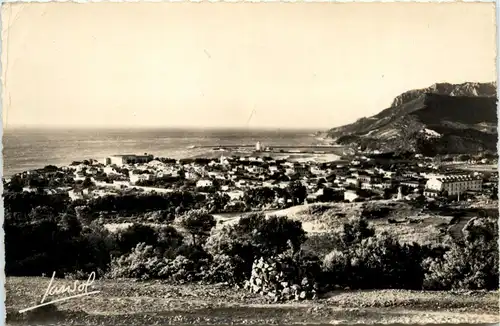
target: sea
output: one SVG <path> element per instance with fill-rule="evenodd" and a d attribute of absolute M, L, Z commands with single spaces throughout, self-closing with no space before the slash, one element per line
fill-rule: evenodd
<path fill-rule="evenodd" d="M 265 146 L 282 146 L 286 145 L 299 146 L 316 145 L 322 142 L 313 135 L 318 130 L 294 130 L 276 129 L 272 130 L 244 129 L 162 129 L 158 128 L 154 129 L 59 129 L 37 128 L 6 128 L 3 135 L 3 176 L 8 178 L 14 174 L 33 169 L 42 168 L 47 165 L 54 165 L 58 166 L 67 165 L 74 161 L 89 159 L 101 160 L 108 156 L 116 154 L 151 154 L 157 157 L 167 157 L 177 159 L 198 156 L 207 150 L 207 148 L 189 148 L 193 146 L 209 146 L 252 145 L 259 141 Z"/>

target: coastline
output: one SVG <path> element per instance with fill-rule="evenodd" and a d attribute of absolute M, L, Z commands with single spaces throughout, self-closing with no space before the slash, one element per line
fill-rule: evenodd
<path fill-rule="evenodd" d="M 93 290 L 100 290 L 99 294 L 56 303 L 50 312 L 52 324 L 74 324 L 85 325 L 114 324 L 118 321 L 122 324 L 136 324 L 177 325 L 200 324 L 210 325 L 225 324 L 248 324 L 252 325 L 273 324 L 432 324 L 438 323 L 455 324 L 488 324 L 500 322 L 498 311 L 499 293 L 482 291 L 452 292 L 439 292 L 395 290 L 341 291 L 332 292 L 317 300 L 271 304 L 264 297 L 241 290 L 221 285 L 173 285 L 155 281 L 139 282 L 127 279 L 120 280 L 96 280 Z M 40 322 L 46 319 L 43 310 L 21 315 L 17 311 L 37 302 L 43 293 L 49 278 L 35 277 L 8 277 L 6 283 L 7 299 L 6 304 L 8 325 Z M 72 280 L 55 280 L 60 284 L 70 284 Z"/>

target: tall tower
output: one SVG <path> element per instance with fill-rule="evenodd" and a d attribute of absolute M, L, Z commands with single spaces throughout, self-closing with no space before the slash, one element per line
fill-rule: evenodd
<path fill-rule="evenodd" d="M 259 140 L 256 144 L 255 149 L 258 153 L 259 152 L 262 150 L 262 145 L 260 141 Z"/>
<path fill-rule="evenodd" d="M 397 201 L 398 200 L 402 200 L 403 198 L 402 192 L 402 188 L 400 187 L 398 187 Z"/>

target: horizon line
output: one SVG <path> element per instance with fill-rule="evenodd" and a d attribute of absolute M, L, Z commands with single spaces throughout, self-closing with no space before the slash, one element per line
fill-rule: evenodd
<path fill-rule="evenodd" d="M 293 126 L 289 127 L 283 126 L 208 126 L 171 126 L 149 125 L 113 125 L 109 126 L 101 125 L 28 125 L 22 124 L 11 125 L 2 127 L 4 132 L 9 130 L 16 129 L 47 130 L 50 129 L 63 130 L 74 129 L 87 130 L 91 129 L 98 130 L 123 130 L 128 129 L 143 130 L 147 129 L 154 130 L 164 129 L 179 130 L 293 130 L 316 131 L 322 132 L 330 129 L 333 127 L 307 127 Z"/>

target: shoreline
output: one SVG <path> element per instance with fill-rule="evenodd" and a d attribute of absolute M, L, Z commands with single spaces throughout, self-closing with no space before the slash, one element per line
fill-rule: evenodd
<path fill-rule="evenodd" d="M 54 318 L 51 323 L 84 325 L 115 324 L 118 320 L 124 324 L 188 325 L 193 324 L 217 325 L 308 324 L 456 324 L 490 324 L 500 322 L 498 311 L 499 293 L 482 291 L 450 292 L 440 292 L 392 290 L 338 291 L 329 293 L 324 297 L 314 300 L 269 304 L 265 297 L 222 285 L 170 285 L 157 280 L 140 282 L 128 279 L 108 280 L 96 280 L 94 287 L 88 291 L 99 290 L 99 294 L 66 301 L 53 305 L 50 311 L 35 310 L 30 314 L 19 314 L 18 310 L 26 308 L 37 302 L 43 293 L 49 278 L 35 277 L 8 277 L 6 284 L 6 297 L 7 321 L 8 325 L 40 322 L 49 316 Z M 71 284 L 71 280 L 56 279 L 57 284 Z"/>

